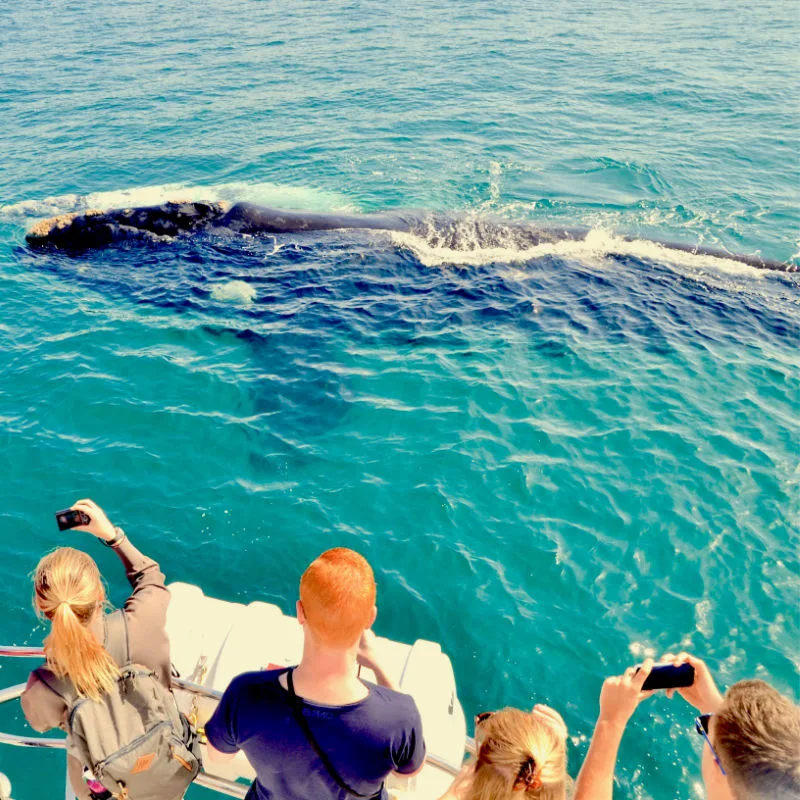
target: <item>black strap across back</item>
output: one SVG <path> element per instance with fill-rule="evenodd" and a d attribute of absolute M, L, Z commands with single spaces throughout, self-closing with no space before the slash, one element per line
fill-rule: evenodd
<path fill-rule="evenodd" d="M 291 707 L 295 719 L 317 755 L 336 784 L 344 791 L 356 798 L 365 798 L 369 800 L 378 800 L 382 794 L 383 786 L 374 794 L 367 795 L 359 793 L 345 782 L 315 738 L 306 719 L 302 713 L 302 702 L 295 692 L 293 681 L 294 666 L 287 671 L 287 684 Z"/>

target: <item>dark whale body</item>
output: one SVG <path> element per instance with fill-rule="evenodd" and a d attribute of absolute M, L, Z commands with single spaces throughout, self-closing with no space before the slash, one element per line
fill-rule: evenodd
<path fill-rule="evenodd" d="M 246 203 L 237 203 L 231 207 L 223 203 L 187 202 L 170 202 L 156 206 L 96 211 L 61 216 L 42 221 L 33 227 L 25 237 L 30 246 L 79 252 L 127 241 L 159 242 L 198 232 L 229 232 L 255 235 L 350 229 L 412 233 L 421 236 L 432 246 L 461 250 L 479 247 L 531 247 L 539 244 L 583 240 L 589 232 L 588 228 L 551 228 L 481 219 L 459 219 L 441 215 L 387 214 L 364 215 L 283 211 Z M 721 249 L 655 240 L 657 244 L 669 249 L 737 261 L 760 269 L 796 271 L 797 266 L 752 255 L 733 254 Z M 634 241 L 635 237 L 626 237 L 623 241 Z"/>

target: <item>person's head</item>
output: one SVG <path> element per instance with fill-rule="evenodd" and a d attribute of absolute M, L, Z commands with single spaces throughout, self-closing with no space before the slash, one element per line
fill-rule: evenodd
<path fill-rule="evenodd" d="M 476 725 L 476 756 L 469 784 L 465 796 L 467 800 L 520 800 L 532 798 L 539 800 L 565 800 L 570 779 L 567 773 L 566 730 L 559 716 L 550 709 L 540 711 L 538 706 L 533 712 L 525 712 L 511 707 L 489 714 L 479 715 Z"/>
<path fill-rule="evenodd" d="M 721 707 L 709 720 L 709 738 L 725 773 L 721 770 L 708 746 L 704 746 L 702 770 L 709 800 L 796 800 L 800 795 L 800 708 L 762 680 L 749 680 L 736 683 L 728 689 Z"/>
<path fill-rule="evenodd" d="M 376 615 L 376 586 L 373 571 L 364 557 L 346 548 L 334 548 L 323 553 L 307 568 L 300 581 L 300 600 L 298 604 L 298 618 L 316 643 L 331 648 L 350 648 L 357 644 L 363 632 L 373 625 Z"/>
<path fill-rule="evenodd" d="M 97 699 L 112 687 L 119 673 L 118 667 L 89 630 L 89 623 L 102 608 L 106 600 L 105 591 L 97 565 L 87 554 L 65 546 L 43 557 L 34 572 L 34 607 L 38 614 L 51 622 L 51 631 L 43 644 L 48 666 L 58 678 L 70 678 L 78 693 L 92 699 Z"/>

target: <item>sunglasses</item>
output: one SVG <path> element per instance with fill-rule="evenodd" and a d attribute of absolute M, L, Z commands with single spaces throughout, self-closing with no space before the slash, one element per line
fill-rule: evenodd
<path fill-rule="evenodd" d="M 697 734 L 701 736 L 709 746 L 711 753 L 723 776 L 727 774 L 726 773 L 709 737 L 709 721 L 713 714 L 703 714 L 695 718 L 695 727 Z"/>
<path fill-rule="evenodd" d="M 484 722 L 492 716 L 496 712 L 490 711 L 486 711 L 480 713 L 476 715 L 475 720 L 475 724 L 479 725 Z"/>

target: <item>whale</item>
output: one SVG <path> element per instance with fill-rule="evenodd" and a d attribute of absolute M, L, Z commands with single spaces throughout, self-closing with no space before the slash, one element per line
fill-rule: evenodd
<path fill-rule="evenodd" d="M 366 230 L 415 234 L 421 236 L 432 246 L 456 250 L 480 247 L 511 247 L 528 248 L 542 244 L 585 240 L 591 229 L 587 227 L 542 226 L 491 219 L 404 212 L 369 214 L 327 213 L 281 210 L 244 202 L 231 205 L 223 202 L 170 201 L 159 205 L 101 210 L 95 209 L 53 217 L 36 223 L 25 235 L 30 248 L 79 252 L 111 246 L 124 242 L 160 243 L 199 233 L 262 235 L 342 230 Z M 758 254 L 738 254 L 719 248 L 654 239 L 649 241 L 671 250 L 735 261 L 760 269 L 790 272 L 799 270 L 797 265 L 763 257 Z M 619 241 L 635 242 L 639 237 L 621 235 Z"/>

